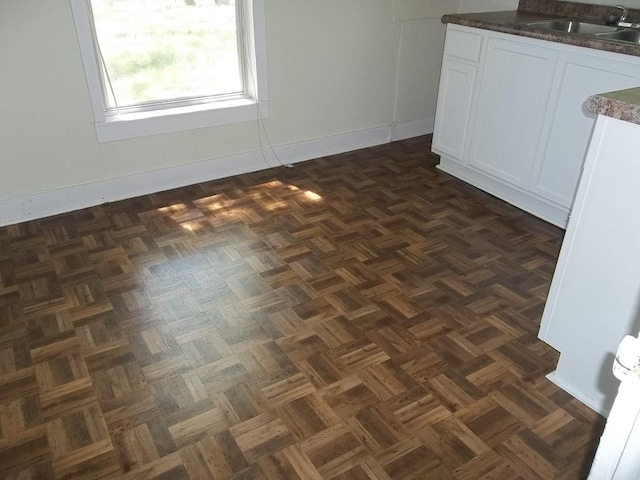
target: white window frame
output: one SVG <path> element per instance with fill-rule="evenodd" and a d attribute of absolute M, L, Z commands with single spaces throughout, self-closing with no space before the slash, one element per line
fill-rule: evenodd
<path fill-rule="evenodd" d="M 264 0 L 235 0 L 244 2 L 247 24 L 243 26 L 247 36 L 247 69 L 246 76 L 247 94 L 241 98 L 222 99 L 218 101 L 197 103 L 192 105 L 136 112 L 115 114 L 107 114 L 99 61 L 93 33 L 93 20 L 86 0 L 70 0 L 79 45 L 95 121 L 96 131 L 99 143 L 215 126 L 252 120 L 268 117 L 266 41 L 265 9 Z"/>

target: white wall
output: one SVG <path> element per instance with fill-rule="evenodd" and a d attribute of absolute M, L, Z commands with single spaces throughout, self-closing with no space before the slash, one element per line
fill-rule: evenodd
<path fill-rule="evenodd" d="M 408 125 L 421 126 L 432 133 L 433 128 L 445 31 L 445 27 L 440 20 L 443 14 L 457 12 L 457 2 L 446 0 L 393 0 L 394 18 L 399 28 L 399 48 L 397 58 L 397 89 L 394 107 L 394 120 L 400 126 L 392 132 L 392 139 L 410 136 L 411 132 L 402 127 Z"/>
<path fill-rule="evenodd" d="M 143 193 L 141 178 L 147 190 L 175 186 L 170 182 L 155 183 L 153 172 L 166 171 L 165 177 L 182 177 L 190 182 L 265 167 L 258 151 L 257 121 L 108 143 L 97 143 L 83 70 L 68 0 L 1 0 L 0 5 L 0 57 L 3 63 L 0 78 L 0 103 L 3 113 L 0 125 L 0 225 L 34 215 L 52 213 L 107 200 Z M 433 124 L 444 32 L 440 15 L 459 11 L 459 0 L 298 0 L 270 0 L 266 2 L 270 113 L 266 123 L 270 138 L 286 161 L 296 161 L 334 150 L 347 149 L 430 132 Z M 100 187 L 121 189 L 117 195 L 94 194 Z M 245 153 L 242 166 L 234 167 L 230 162 Z M 473 1 L 493 6 L 496 0 Z"/>
<path fill-rule="evenodd" d="M 460 0 L 460 13 L 467 13 L 487 11 L 516 10 L 518 6 L 518 0 L 486 0 L 482 1 L 472 0 Z"/>

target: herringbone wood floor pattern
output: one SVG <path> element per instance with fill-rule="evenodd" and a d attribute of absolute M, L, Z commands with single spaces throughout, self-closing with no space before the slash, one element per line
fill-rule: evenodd
<path fill-rule="evenodd" d="M 187 187 L 0 229 L 0 472 L 6 478 L 285 479 L 583 479 L 604 423 L 600 417 L 544 378 L 557 362 L 557 353 L 535 337 L 563 232 L 435 170 L 428 139 L 424 137 L 300 164 Z"/>

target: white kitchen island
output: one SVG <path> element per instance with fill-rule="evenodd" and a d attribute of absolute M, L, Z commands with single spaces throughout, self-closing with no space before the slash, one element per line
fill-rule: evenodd
<path fill-rule="evenodd" d="M 539 337 L 562 353 L 557 368 L 548 378 L 598 412 L 608 415 L 619 384 L 612 374 L 611 367 L 619 343 L 626 334 L 635 335 L 640 329 L 640 88 L 589 97 L 586 107 L 598 116 L 586 158 L 584 168 L 541 323 Z"/>

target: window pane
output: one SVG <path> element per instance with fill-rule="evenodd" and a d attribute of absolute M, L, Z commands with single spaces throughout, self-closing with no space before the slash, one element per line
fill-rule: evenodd
<path fill-rule="evenodd" d="M 210 0 L 91 0 L 99 44 L 118 107 L 129 106 L 150 102 L 158 102 L 182 98 L 229 94 L 243 91 L 239 61 L 234 0 Z M 107 96 L 112 97 L 109 86 L 105 85 Z"/>

